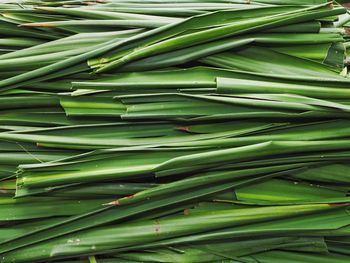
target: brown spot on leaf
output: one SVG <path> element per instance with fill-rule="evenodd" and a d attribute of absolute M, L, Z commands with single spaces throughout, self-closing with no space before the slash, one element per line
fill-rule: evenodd
<path fill-rule="evenodd" d="M 111 205 L 115 206 L 120 205 L 120 204 L 119 200 L 115 200 L 115 201 L 110 202 L 104 205 Z"/>
<path fill-rule="evenodd" d="M 160 235 L 160 224 L 159 220 L 155 220 L 155 231 L 156 235 Z"/>
<path fill-rule="evenodd" d="M 346 9 L 350 9 L 350 3 L 344 3 L 343 5 Z"/>
<path fill-rule="evenodd" d="M 350 28 L 346 27 L 344 27 L 345 36 L 350 36 Z"/>
<path fill-rule="evenodd" d="M 177 127 L 177 130 L 186 132 L 190 132 L 190 127 L 186 126 L 180 126 L 182 127 Z"/>
<path fill-rule="evenodd" d="M 329 206 L 336 207 L 341 207 L 350 206 L 350 203 L 331 203 L 333 204 L 329 204 Z"/>

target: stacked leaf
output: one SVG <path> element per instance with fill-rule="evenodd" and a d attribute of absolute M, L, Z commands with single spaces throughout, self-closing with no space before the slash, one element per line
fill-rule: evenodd
<path fill-rule="evenodd" d="M 0 262 L 82 262 L 213 262 L 344 263 L 350 261 L 350 139 L 350 79 L 347 72 L 349 47 L 348 37 L 350 16 L 344 6 L 324 0 L 301 1 L 263 0 L 182 0 L 170 1 L 150 0 L 64 1 L 42 0 L 9 1 L 0 5 Z"/>

